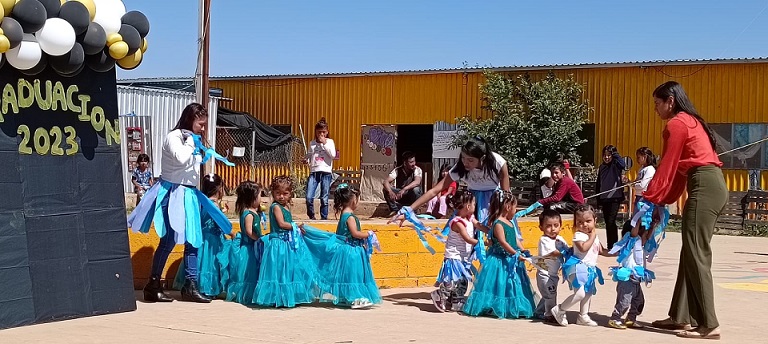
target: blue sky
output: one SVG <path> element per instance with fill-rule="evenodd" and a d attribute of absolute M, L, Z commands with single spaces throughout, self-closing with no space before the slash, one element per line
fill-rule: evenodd
<path fill-rule="evenodd" d="M 462 67 L 464 61 L 471 66 L 491 66 L 586 63 L 647 60 L 768 57 L 768 0 L 700 1 L 619 0 L 607 1 L 583 0 L 427 1 L 409 0 L 368 1 L 330 0 L 324 1 L 212 0 L 211 76 L 220 76 L 401 70 Z M 193 76 L 196 71 L 198 0 L 124 0 L 127 9 L 143 11 L 150 20 L 149 49 L 141 66 L 132 72 L 119 71 L 118 78 Z"/>

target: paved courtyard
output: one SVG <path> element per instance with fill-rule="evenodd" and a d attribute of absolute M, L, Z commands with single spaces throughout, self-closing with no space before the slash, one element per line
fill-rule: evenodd
<path fill-rule="evenodd" d="M 526 320 L 500 320 L 493 318 L 473 318 L 452 313 L 444 314 L 435 311 L 427 295 L 432 289 L 398 289 L 382 290 L 385 300 L 384 304 L 372 310 L 347 310 L 315 305 L 283 310 L 253 310 L 240 305 L 221 301 L 205 304 L 175 302 L 168 304 L 146 304 L 138 301 L 138 310 L 134 312 L 50 323 L 0 331 L 0 343 L 186 343 L 472 343 L 579 343 L 583 342 L 632 343 L 689 343 L 693 340 L 678 339 L 671 333 L 655 329 L 633 330 L 617 330 L 605 327 L 615 299 L 615 283 L 607 281 L 592 301 L 592 317 L 602 326 L 591 328 L 573 325 L 563 328 Z M 714 272 L 717 310 L 721 323 L 724 343 L 768 343 L 768 326 L 764 320 L 768 315 L 768 239 L 740 237 L 716 236 L 713 241 L 715 256 Z M 640 322 L 648 322 L 666 317 L 674 281 L 680 244 L 680 234 L 670 233 L 663 245 L 659 256 L 650 267 L 656 272 L 657 279 L 651 287 L 645 289 L 647 304 Z M 614 261 L 601 257 L 600 265 L 605 271 Z M 567 284 L 560 287 L 559 300 L 568 295 Z M 569 315 L 570 322 L 575 322 L 576 313 L 572 311 Z"/>

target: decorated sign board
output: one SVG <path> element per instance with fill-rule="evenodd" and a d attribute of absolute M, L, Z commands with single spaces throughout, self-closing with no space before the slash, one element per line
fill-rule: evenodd
<path fill-rule="evenodd" d="M 0 328 L 86 316 L 136 310 L 121 170 L 120 131 L 118 119 L 115 64 L 125 68 L 136 68 L 146 47 L 145 37 L 149 27 L 144 15 L 128 12 L 120 0 L 81 0 L 64 2 L 57 0 L 0 0 L 1 28 L 0 51 L 3 64 L 0 70 L 0 222 Z M 132 62 L 123 59 L 132 55 Z"/>
<path fill-rule="evenodd" d="M 397 158 L 397 131 L 395 125 L 375 125 L 371 126 L 362 126 L 361 166 L 363 173 L 363 179 L 361 183 L 361 190 L 362 200 L 369 201 L 381 201 L 384 199 L 382 182 L 387 179 L 390 172 L 394 169 Z"/>

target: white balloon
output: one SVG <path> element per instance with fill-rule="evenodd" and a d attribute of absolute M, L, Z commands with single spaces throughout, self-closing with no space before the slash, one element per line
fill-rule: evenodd
<path fill-rule="evenodd" d="M 120 29 L 122 24 L 121 20 L 122 16 L 126 13 L 124 4 L 119 0 L 93 0 L 96 7 L 96 13 L 93 22 L 100 24 L 104 29 L 106 34 L 117 33 Z"/>
<path fill-rule="evenodd" d="M 60 56 L 69 52 L 75 44 L 76 36 L 74 29 L 68 22 L 60 18 L 52 18 L 47 19 L 42 29 L 36 33 L 36 36 L 41 49 L 46 53 L 52 56 Z"/>
<path fill-rule="evenodd" d="M 20 44 L 6 53 L 7 60 L 10 65 L 19 70 L 27 70 L 36 66 L 40 61 L 42 57 L 42 50 L 41 50 L 38 42 L 34 41 L 34 36 L 25 34 L 24 38 Z"/>

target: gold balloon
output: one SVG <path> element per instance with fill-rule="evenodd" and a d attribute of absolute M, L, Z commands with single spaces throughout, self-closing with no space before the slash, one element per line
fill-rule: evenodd
<path fill-rule="evenodd" d="M 0 35 L 4 35 L 4 30 L 3 32 L 2 28 L 0 28 Z"/>
<path fill-rule="evenodd" d="M 90 20 L 93 21 L 94 18 L 96 13 L 96 6 L 93 0 L 71 0 L 73 1 L 77 1 L 82 3 L 86 7 L 88 11 L 90 16 Z M 64 1 L 62 0 L 62 4 Z"/>
<path fill-rule="evenodd" d="M 0 53 L 6 53 L 10 48 L 10 44 L 11 44 L 8 38 L 4 35 L 0 35 Z"/>
<path fill-rule="evenodd" d="M 1 1 L 0 3 L 0 22 L 1 22 L 5 15 L 5 12 L 4 7 Z"/>
<path fill-rule="evenodd" d="M 109 53 L 112 58 L 116 60 L 124 59 L 127 55 L 129 50 L 129 48 L 126 42 L 121 41 L 115 43 L 110 46 L 109 47 Z"/>
<path fill-rule="evenodd" d="M 135 53 L 118 60 L 117 63 L 120 67 L 126 70 L 130 70 L 135 68 L 141 63 L 143 56 L 142 50 L 137 50 Z"/>
<path fill-rule="evenodd" d="M 107 36 L 107 41 L 106 45 L 109 46 L 110 46 L 115 43 L 122 41 L 124 41 L 123 40 L 122 36 L 118 33 L 113 33 Z"/>
<path fill-rule="evenodd" d="M 17 1 L 11 0 L 0 0 L 0 5 L 2 5 L 3 11 L 5 16 L 8 16 L 11 12 Z"/>
<path fill-rule="evenodd" d="M 143 38 L 142 43 L 140 49 L 143 52 L 141 53 L 145 53 L 148 47 L 148 42 L 146 38 Z"/>

